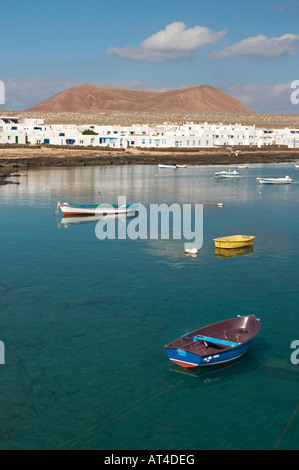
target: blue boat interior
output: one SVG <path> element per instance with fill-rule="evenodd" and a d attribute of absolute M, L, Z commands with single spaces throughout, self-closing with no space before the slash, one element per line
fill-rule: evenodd
<path fill-rule="evenodd" d="M 202 335 L 196 335 L 195 337 L 194 335 L 193 341 L 197 342 L 198 341 L 206 341 L 204 342 L 211 343 L 221 345 L 229 347 L 234 347 L 238 346 L 239 343 L 225 340 L 216 338 L 214 338 Z"/>

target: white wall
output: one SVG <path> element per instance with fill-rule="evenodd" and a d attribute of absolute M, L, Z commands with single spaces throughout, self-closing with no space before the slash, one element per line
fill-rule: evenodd
<path fill-rule="evenodd" d="M 26 118 L 16 123 L 5 123 L 0 119 L 0 143 L 26 143 L 26 140 L 33 145 L 42 144 L 46 141 L 52 145 L 67 145 L 98 146 L 116 148 L 124 148 L 128 145 L 133 147 L 150 148 L 211 148 L 219 146 L 259 146 L 276 144 L 298 148 L 299 130 L 293 129 L 286 129 L 270 130 L 258 129 L 254 126 L 242 126 L 241 124 L 227 125 L 220 123 L 216 125 L 211 125 L 207 123 L 200 124 L 186 123 L 182 125 L 174 124 L 164 124 L 153 127 L 138 124 L 131 126 L 111 126 L 83 125 L 79 126 L 73 125 L 45 125 L 43 120 Z M 91 129 L 98 135 L 81 135 L 85 129 Z"/>

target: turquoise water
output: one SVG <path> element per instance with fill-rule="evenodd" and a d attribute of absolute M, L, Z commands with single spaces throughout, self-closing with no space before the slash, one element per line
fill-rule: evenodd
<path fill-rule="evenodd" d="M 299 339 L 299 216 L 299 173 L 292 164 L 256 166 L 240 170 L 239 180 L 214 180 L 214 173 L 224 167 L 196 167 L 177 170 L 160 170 L 155 166 L 144 166 L 48 169 L 22 171 L 17 185 L 0 187 L 1 219 L 0 339 L 5 345 L 5 365 L 0 365 L 0 449 L 126 449 L 130 450 L 273 449 L 279 441 L 278 449 L 299 449 L 299 413 L 291 419 L 299 403 L 298 385 L 299 367 L 291 363 L 291 342 Z M 98 240 L 95 234 L 95 222 L 62 226 L 54 217 L 57 201 L 69 201 L 81 203 L 116 202 L 118 195 L 127 195 L 127 202 L 156 203 L 204 203 L 204 244 L 197 257 L 184 256 L 184 240 Z M 239 314 L 254 314 L 261 319 L 262 327 L 248 355 L 230 366 L 184 373 L 169 362 L 162 346 L 186 332 Z M 236 233 L 256 235 L 254 250 L 231 258 L 214 256 L 213 238 Z M 286 176 L 294 177 L 294 184 L 286 186 L 256 186 L 256 176 Z M 222 209 L 215 206 L 217 202 L 224 202 Z"/>

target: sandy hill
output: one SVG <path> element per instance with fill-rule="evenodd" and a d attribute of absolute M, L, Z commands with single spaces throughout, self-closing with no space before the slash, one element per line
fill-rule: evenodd
<path fill-rule="evenodd" d="M 76 112 L 92 110 L 93 111 L 133 111 L 142 112 L 146 111 L 155 112 L 199 112 L 253 114 L 253 110 L 227 94 L 215 88 L 205 85 L 191 87 L 163 92 L 108 88 L 85 84 L 69 88 L 29 109 L 32 111 L 61 112 Z"/>

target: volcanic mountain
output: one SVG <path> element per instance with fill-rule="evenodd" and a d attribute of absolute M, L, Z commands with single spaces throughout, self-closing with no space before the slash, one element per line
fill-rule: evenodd
<path fill-rule="evenodd" d="M 38 104 L 30 109 L 30 111 L 61 112 L 100 111 L 171 112 L 217 113 L 228 113 L 253 114 L 254 111 L 231 96 L 215 88 L 206 85 L 196 86 L 164 92 L 99 87 L 92 85 L 86 84 L 69 88 Z"/>

